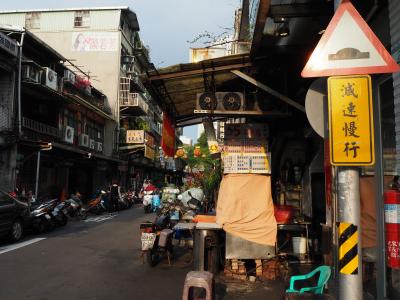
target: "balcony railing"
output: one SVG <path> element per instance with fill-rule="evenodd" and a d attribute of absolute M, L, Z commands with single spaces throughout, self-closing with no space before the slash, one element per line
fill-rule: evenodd
<path fill-rule="evenodd" d="M 42 134 L 59 138 L 59 132 L 58 128 L 50 126 L 40 122 L 30 119 L 23 117 L 22 120 L 22 125 L 23 127 L 39 133 Z"/>
<path fill-rule="evenodd" d="M 138 115 L 145 115 L 149 112 L 149 107 L 143 97 L 140 93 L 127 93 L 125 94 L 121 94 L 122 97 L 121 97 L 120 101 L 121 111 L 124 110 L 129 110 L 127 111 Z"/>

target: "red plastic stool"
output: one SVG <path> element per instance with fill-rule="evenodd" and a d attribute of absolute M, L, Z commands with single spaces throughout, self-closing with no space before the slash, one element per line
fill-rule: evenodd
<path fill-rule="evenodd" d="M 206 290 L 206 300 L 213 300 L 213 274 L 207 271 L 190 271 L 186 276 L 183 292 L 182 300 L 189 300 L 189 296 L 190 288 L 195 287 L 202 288 Z"/>

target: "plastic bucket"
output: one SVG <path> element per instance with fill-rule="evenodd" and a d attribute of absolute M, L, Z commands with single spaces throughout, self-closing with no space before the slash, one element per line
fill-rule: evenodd
<path fill-rule="evenodd" d="M 305 254 L 306 252 L 306 247 L 307 239 L 304 237 L 292 237 L 293 251 L 294 253 L 299 254 Z"/>

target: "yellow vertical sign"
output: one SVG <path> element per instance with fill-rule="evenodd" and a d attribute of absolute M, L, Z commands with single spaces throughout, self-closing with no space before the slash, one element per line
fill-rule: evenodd
<path fill-rule="evenodd" d="M 330 156 L 331 164 L 337 166 L 362 166 L 374 164 L 374 141 L 371 79 L 369 75 L 357 75 L 353 76 L 334 76 L 328 78 L 328 101 Z"/>

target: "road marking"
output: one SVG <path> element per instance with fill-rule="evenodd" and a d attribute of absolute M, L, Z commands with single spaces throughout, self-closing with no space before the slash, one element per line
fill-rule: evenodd
<path fill-rule="evenodd" d="M 4 253 L 18 249 L 26 246 L 40 241 L 45 239 L 47 238 L 35 238 L 33 239 L 15 244 L 9 245 L 4 247 L 0 247 L 0 254 L 4 254 Z"/>
<path fill-rule="evenodd" d="M 86 222 L 101 222 L 112 219 L 118 215 L 116 214 L 112 214 L 107 216 L 102 216 L 89 218 L 83 221 Z"/>

